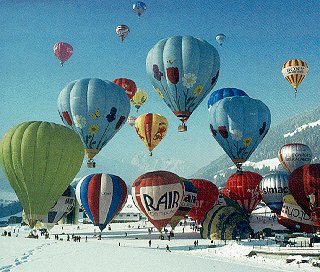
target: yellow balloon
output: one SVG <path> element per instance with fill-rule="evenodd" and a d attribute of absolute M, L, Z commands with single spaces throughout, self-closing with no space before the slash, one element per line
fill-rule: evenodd
<path fill-rule="evenodd" d="M 284 77 L 291 85 L 294 89 L 295 90 L 295 94 L 297 93 L 297 89 L 298 87 L 304 79 L 306 75 L 308 72 L 308 66 L 306 62 L 302 60 L 298 59 L 291 59 L 293 60 L 289 60 L 282 65 L 282 73 Z"/>
<path fill-rule="evenodd" d="M 152 152 L 151 152 L 160 142 L 165 136 L 167 132 L 168 124 L 168 123 L 167 119 L 163 116 L 159 114 L 153 113 L 147 113 L 141 115 L 136 119 L 135 124 L 135 128 L 138 135 L 150 152 L 149 155 L 152 156 Z"/>
<path fill-rule="evenodd" d="M 137 110 L 138 111 L 141 106 L 146 102 L 148 98 L 148 93 L 143 90 L 138 88 L 137 91 L 131 100 L 130 100 L 133 105 Z"/>

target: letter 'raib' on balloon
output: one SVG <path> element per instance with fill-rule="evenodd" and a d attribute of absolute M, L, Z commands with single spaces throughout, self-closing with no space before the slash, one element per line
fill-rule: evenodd
<path fill-rule="evenodd" d="M 128 117 L 130 110 L 130 103 L 128 97 L 121 87 L 109 81 L 93 78 L 72 81 L 60 93 L 58 97 L 58 111 L 61 118 L 65 125 L 73 129 L 80 137 L 83 143 L 87 157 L 91 160 L 111 139 L 120 129 L 125 123 Z"/>
<path fill-rule="evenodd" d="M 135 126 L 136 132 L 139 137 L 143 142 L 149 151 L 149 155 L 152 155 L 152 151 L 160 142 L 166 135 L 168 127 L 168 123 L 167 119 L 163 116 L 159 114 L 153 113 L 146 113 L 148 114 L 143 114 L 138 117 L 135 121 Z"/>
<path fill-rule="evenodd" d="M 320 207 L 319 209 L 320 201 L 320 164 L 306 164 L 293 171 L 289 178 L 289 189 L 294 198 L 297 203 L 307 214 L 311 216 L 315 226 L 320 226 Z"/>
<path fill-rule="evenodd" d="M 87 175 L 82 178 L 77 185 L 76 190 L 76 196 L 78 201 L 82 206 L 86 212 L 87 215 L 94 225 L 99 227 L 101 231 L 105 228 L 107 224 L 111 222 L 114 217 L 120 212 L 126 202 L 127 198 L 127 187 L 124 181 L 119 177 L 114 175 L 101 173 Z"/>
<path fill-rule="evenodd" d="M 312 160 L 312 152 L 310 148 L 306 145 L 301 143 L 290 143 L 281 147 L 278 153 L 278 158 L 284 168 L 290 173 L 291 173 L 296 169 L 305 164 L 310 164 Z"/>
<path fill-rule="evenodd" d="M 147 74 L 155 90 L 164 101 L 170 109 L 183 123 L 187 121 L 191 114 L 208 94 L 215 85 L 219 76 L 220 62 L 220 58 L 218 52 L 214 46 L 203 40 L 195 38 L 191 36 L 176 36 L 161 40 L 149 51 L 146 60 L 146 66 Z"/>
<path fill-rule="evenodd" d="M 244 91 L 236 88 L 223 88 L 213 92 L 210 96 L 208 100 L 208 107 L 209 113 L 211 108 L 216 102 L 217 102 L 227 97 L 240 96 L 248 96 Z"/>
<path fill-rule="evenodd" d="M 63 66 L 64 62 L 65 62 L 70 58 L 73 53 L 73 48 L 70 44 L 63 42 L 59 42 L 55 44 L 54 43 L 53 51 L 55 55 L 58 59 L 60 62 L 61 66 Z"/>
<path fill-rule="evenodd" d="M 217 203 L 219 194 L 219 191 L 216 185 L 212 182 L 208 180 L 202 179 L 190 179 L 190 181 L 195 187 L 197 191 L 197 197 L 194 205 L 188 214 L 193 220 L 195 220 L 200 223 L 203 219 L 205 214 Z"/>
<path fill-rule="evenodd" d="M 231 175 L 227 181 L 226 185 L 222 192 L 223 196 L 235 201 L 242 207 L 247 214 L 251 214 L 251 213 L 255 208 L 262 198 L 259 188 L 259 186 L 262 176 L 257 173 L 249 171 L 241 171 L 243 172 L 238 172 Z"/>
<path fill-rule="evenodd" d="M 184 196 L 184 184 L 181 178 L 175 174 L 167 171 L 154 171 L 142 175 L 135 180 L 132 186 L 132 195 L 135 203 L 140 210 L 159 231 L 169 223 L 171 218 L 177 211 Z"/>
<path fill-rule="evenodd" d="M 264 103 L 259 100 L 254 99 L 247 96 L 234 96 L 232 97 L 227 97 L 215 103 L 210 110 L 210 129 L 212 134 L 215 139 L 238 168 L 241 168 L 242 164 L 248 159 L 265 136 L 270 128 L 271 118 L 270 110 Z"/>
<path fill-rule="evenodd" d="M 137 90 L 137 89 L 136 85 L 134 81 L 126 78 L 116 78 L 118 79 L 114 79 L 113 82 L 114 83 L 121 87 L 121 88 L 125 90 L 126 94 L 127 94 L 129 99 L 132 99 L 135 94 Z"/>
<path fill-rule="evenodd" d="M 279 215 L 281 212 L 282 207 L 283 203 L 283 197 L 289 194 L 289 187 L 288 182 L 289 174 L 285 172 L 284 172 L 276 171 L 278 172 L 270 173 L 263 177 L 259 185 L 262 196 L 262 199 L 271 210 L 271 211 L 276 213 Z"/>
<path fill-rule="evenodd" d="M 75 132 L 65 126 L 47 122 L 35 121 L 22 123 L 11 129 L 7 132 L 0 143 L 0 162 L 4 173 L 8 179 L 18 198 L 26 214 L 30 227 L 34 226 L 38 220 L 42 220 L 66 189 L 80 169 L 83 161 L 83 146 L 79 137 Z"/>

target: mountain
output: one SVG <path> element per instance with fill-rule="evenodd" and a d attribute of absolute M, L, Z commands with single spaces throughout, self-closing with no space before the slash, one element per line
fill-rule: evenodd
<path fill-rule="evenodd" d="M 284 170 L 281 165 L 277 157 L 278 152 L 281 146 L 288 143 L 303 143 L 309 146 L 313 153 L 313 163 L 318 163 L 320 159 L 320 107 L 316 108 L 317 109 L 310 110 L 290 118 L 279 124 L 270 128 L 269 132 L 251 156 L 249 161 L 246 162 L 243 166 L 244 170 L 259 172 L 261 175 L 265 175 L 274 170 Z M 224 186 L 228 177 L 237 170 L 230 159 L 227 155 L 223 155 L 206 166 L 200 169 L 193 175 L 194 177 L 207 179 L 213 181 L 218 186 Z"/>

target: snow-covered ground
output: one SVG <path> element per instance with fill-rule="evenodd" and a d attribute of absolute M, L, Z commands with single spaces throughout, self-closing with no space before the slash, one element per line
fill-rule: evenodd
<path fill-rule="evenodd" d="M 178 226 L 173 237 L 169 241 L 166 236 L 164 241 L 159 239 L 159 234 L 156 230 L 149 234 L 147 229 L 152 226 L 142 222 L 135 223 L 117 223 L 111 224 L 111 230 L 106 229 L 102 235 L 102 241 L 93 236 L 99 233 L 98 229 L 90 224 L 80 224 L 79 229 L 73 225 L 56 225 L 50 232 L 50 239 L 45 239 L 43 235 L 37 239 L 25 238 L 30 231 L 28 227 L 10 226 L 0 229 L 1 233 L 5 230 L 12 232 L 12 237 L 0 236 L 0 272 L 19 271 L 46 272 L 52 271 L 56 272 L 61 271 L 124 271 L 128 272 L 141 271 L 181 271 L 185 272 L 192 271 L 268 271 L 319 271 L 307 263 L 299 264 L 295 263 L 287 264 L 284 259 L 272 257 L 267 258 L 258 256 L 247 257 L 254 247 L 266 245 L 267 241 L 257 240 L 237 242 L 231 241 L 226 244 L 222 241 L 212 243 L 208 240 L 201 239 L 199 233 L 192 230 L 190 226 Z M 81 235 L 81 242 L 67 241 L 67 234 Z M 276 246 L 273 241 L 268 241 L 269 248 Z M 198 240 L 199 245 L 195 248 L 194 241 Z M 55 234 L 59 234 L 59 240 L 54 239 Z M 171 252 L 166 252 L 166 245 L 170 248 Z M 151 238 L 151 248 L 148 242 Z M 87 235 L 87 242 L 84 241 Z"/>

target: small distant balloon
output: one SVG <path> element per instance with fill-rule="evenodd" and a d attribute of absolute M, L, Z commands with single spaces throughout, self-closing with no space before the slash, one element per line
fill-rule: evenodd
<path fill-rule="evenodd" d="M 216 36 L 216 40 L 219 45 L 220 45 L 221 47 L 224 42 L 226 38 L 227 37 L 223 34 L 219 34 Z"/>
<path fill-rule="evenodd" d="M 289 60 L 282 65 L 282 73 L 284 77 L 291 85 L 294 89 L 295 90 L 295 94 L 296 96 L 298 86 L 299 86 L 304 79 L 309 69 L 307 64 L 305 61 L 298 59 L 291 59 L 293 60 Z"/>
<path fill-rule="evenodd" d="M 128 26 L 126 25 L 119 25 L 118 27 L 117 25 L 115 32 L 116 30 L 116 34 L 120 37 L 121 42 L 125 41 L 124 40 L 128 35 L 130 31 Z"/>
<path fill-rule="evenodd" d="M 132 105 L 136 108 L 137 112 L 139 112 L 138 111 L 142 105 L 146 102 L 148 98 L 148 93 L 143 90 L 138 88 L 135 94 L 130 101 Z"/>
<path fill-rule="evenodd" d="M 133 10 L 135 14 L 136 14 L 140 17 L 146 10 L 146 4 L 143 2 L 139 1 L 134 4 L 133 5 Z"/>
<path fill-rule="evenodd" d="M 133 80 L 125 78 L 117 78 L 112 81 L 112 82 L 116 84 L 125 90 L 126 93 L 129 99 L 132 99 L 135 94 L 137 90 L 137 88 L 135 82 Z"/>
<path fill-rule="evenodd" d="M 58 59 L 60 62 L 61 66 L 63 66 L 64 62 L 65 62 L 70 58 L 73 53 L 73 48 L 70 44 L 63 42 L 58 42 L 54 44 L 53 50 L 54 54 Z"/>
<path fill-rule="evenodd" d="M 135 127 L 135 121 L 137 118 L 133 116 L 129 116 L 127 120 L 128 124 L 133 127 L 134 125 Z"/>

